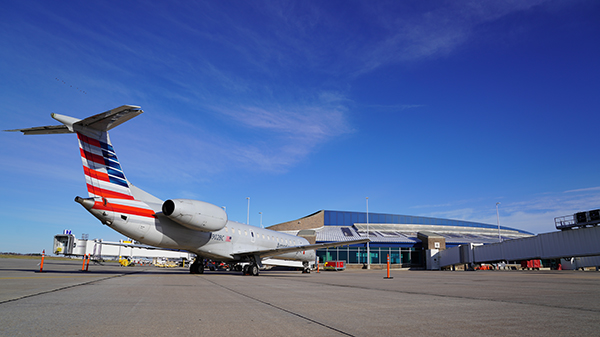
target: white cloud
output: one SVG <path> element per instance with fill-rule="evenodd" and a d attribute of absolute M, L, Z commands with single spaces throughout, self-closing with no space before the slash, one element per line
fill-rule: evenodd
<path fill-rule="evenodd" d="M 573 214 L 580 211 L 600 208 L 600 193 L 598 188 L 587 188 L 583 189 L 567 191 L 571 193 L 548 193 L 531 197 L 523 200 L 511 201 L 506 198 L 502 198 L 503 202 L 499 205 L 500 225 L 524 230 L 536 233 L 541 233 L 555 231 L 554 218 Z M 473 202 L 473 207 L 453 208 L 452 205 L 456 206 L 463 203 L 459 202 L 440 205 L 432 205 L 429 216 L 463 220 L 493 224 L 497 224 L 496 211 L 493 202 L 488 202 L 488 200 L 481 202 Z M 445 208 L 448 210 L 436 210 L 436 208 Z"/>
<path fill-rule="evenodd" d="M 590 187 L 592 188 L 577 189 L 565 191 L 565 193 L 572 193 L 583 192 L 596 191 L 600 191 L 600 187 Z"/>

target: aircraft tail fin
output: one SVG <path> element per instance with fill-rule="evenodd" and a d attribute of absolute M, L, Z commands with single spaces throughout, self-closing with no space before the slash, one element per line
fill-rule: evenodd
<path fill-rule="evenodd" d="M 123 105 L 123 106 L 89 117 L 82 120 L 64 115 L 53 113 L 51 117 L 64 124 L 56 126 L 46 126 L 23 129 L 7 130 L 5 131 L 19 131 L 27 135 L 50 134 L 76 133 L 78 138 L 80 150 L 89 196 L 92 197 L 134 200 L 129 183 L 124 174 L 109 138 L 108 131 L 117 126 L 144 112 L 137 106 Z"/>

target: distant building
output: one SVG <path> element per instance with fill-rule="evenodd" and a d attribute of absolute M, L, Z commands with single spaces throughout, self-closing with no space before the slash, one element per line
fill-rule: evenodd
<path fill-rule="evenodd" d="M 371 264 L 385 264 L 389 253 L 391 264 L 400 264 L 404 267 L 420 267 L 424 265 L 424 251 L 428 249 L 443 249 L 468 243 L 483 244 L 498 242 L 500 233 L 502 240 L 514 239 L 532 236 L 530 232 L 502 226 L 499 233 L 498 226 L 494 225 L 467 221 L 426 217 L 375 213 L 369 212 L 369 222 Z M 305 237 L 314 243 L 320 243 L 360 239 L 367 237 L 367 220 L 365 212 L 357 212 L 322 210 L 302 218 L 270 226 L 269 229 L 285 232 Z M 336 260 L 343 260 L 350 264 L 367 264 L 366 244 L 348 247 L 343 247 L 318 250 L 317 255 L 321 262 Z"/>

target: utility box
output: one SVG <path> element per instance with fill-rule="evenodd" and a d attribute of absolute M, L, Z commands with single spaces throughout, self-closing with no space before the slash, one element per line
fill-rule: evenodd
<path fill-rule="evenodd" d="M 71 234 L 63 234 L 61 235 L 55 235 L 54 238 L 53 250 L 54 254 L 71 255 L 73 254 L 73 250 L 76 244 L 75 236 Z"/>

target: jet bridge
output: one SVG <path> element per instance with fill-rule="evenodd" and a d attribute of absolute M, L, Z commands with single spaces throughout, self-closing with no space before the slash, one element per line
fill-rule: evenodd
<path fill-rule="evenodd" d="M 142 245 L 131 241 L 121 240 L 117 242 L 104 241 L 101 239 L 87 240 L 89 239 L 78 239 L 68 231 L 63 232 L 65 233 L 54 236 L 53 253 L 58 255 L 73 256 L 81 256 L 89 254 L 95 258 L 123 256 L 141 258 L 171 258 L 176 259 L 183 258 L 190 260 L 195 255 L 188 252 L 173 250 L 163 249 L 155 247 Z"/>
<path fill-rule="evenodd" d="M 471 264 L 538 259 L 550 259 L 600 256 L 600 226 L 583 227 L 560 231 L 540 234 L 535 236 L 510 240 L 486 245 L 463 245 L 438 252 L 440 267 L 462 264 Z"/>

